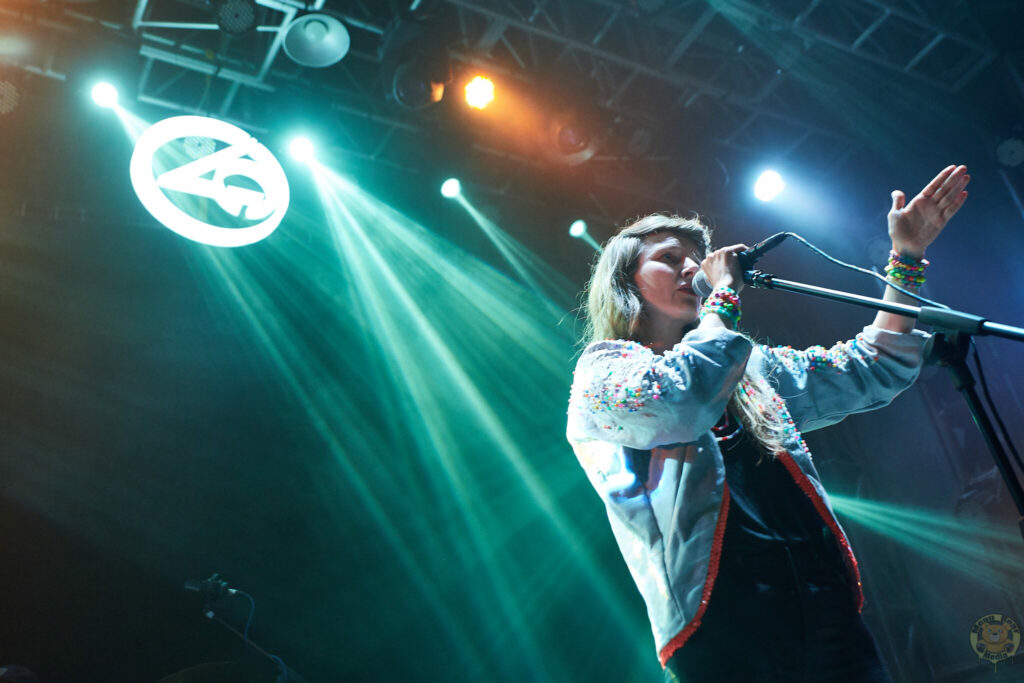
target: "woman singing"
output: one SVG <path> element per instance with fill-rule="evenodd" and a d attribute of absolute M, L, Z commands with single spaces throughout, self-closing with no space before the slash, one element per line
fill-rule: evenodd
<path fill-rule="evenodd" d="M 615 538 L 646 604 L 659 657 L 669 681 L 841 681 L 845 683 L 890 680 L 860 615 L 863 600 L 857 562 L 833 511 L 801 433 L 836 423 L 849 414 L 883 407 L 918 377 L 925 338 L 910 318 L 882 312 L 850 341 L 803 350 L 759 345 L 737 330 L 743 281 L 736 254 L 748 247 L 737 245 L 710 251 L 709 231 L 699 220 L 653 215 L 640 219 L 609 240 L 592 274 L 587 298 L 588 343 L 577 364 L 570 400 L 567 435 L 583 468 L 605 504 Z M 897 190 L 887 221 L 893 249 L 886 272 L 889 281 L 914 290 L 924 282 L 925 251 L 966 199 L 967 168 L 949 166 L 908 204 Z M 702 303 L 690 283 L 700 269 L 715 289 Z M 910 298 L 887 286 L 885 300 L 912 303 Z"/>

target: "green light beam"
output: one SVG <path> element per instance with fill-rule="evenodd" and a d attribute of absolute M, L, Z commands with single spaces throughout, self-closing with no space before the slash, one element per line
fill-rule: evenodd
<path fill-rule="evenodd" d="M 885 536 L 916 552 L 983 583 L 1004 589 L 1014 581 L 1024 579 L 1019 537 L 1010 530 L 974 522 L 966 522 L 934 512 L 836 495 L 829 496 L 837 512 L 869 529 Z"/>
<path fill-rule="evenodd" d="M 539 281 L 541 278 L 558 301 L 572 302 L 575 288 L 564 278 L 538 259 L 469 202 L 462 193 L 455 198 L 458 202 L 470 215 L 515 271 L 523 283 L 533 290 L 542 301 L 549 306 L 556 319 L 563 317 L 568 306 L 559 307 L 549 296 Z"/>
<path fill-rule="evenodd" d="M 559 532 L 573 546 L 581 546 L 579 531 L 569 527 L 555 506 L 554 501 L 528 466 L 518 444 L 507 431 L 503 423 L 438 332 L 420 312 L 417 305 L 391 269 L 395 259 L 390 251 L 385 258 L 376 245 L 386 242 L 389 236 L 407 252 L 412 252 L 416 262 L 437 270 L 436 275 L 428 273 L 428 281 L 446 280 L 451 276 L 450 253 L 432 253 L 431 245 L 421 238 L 413 223 L 385 205 L 376 202 L 336 174 L 324 171 L 330 181 L 330 190 L 336 190 L 333 202 L 346 215 L 347 224 L 341 227 L 353 231 L 359 243 L 349 241 L 344 230 L 339 234 L 342 258 L 347 254 L 361 254 L 371 261 L 372 267 L 363 280 L 385 280 L 390 288 L 389 296 L 396 296 L 401 303 L 402 315 L 381 333 L 382 344 L 396 346 L 392 355 L 399 360 L 413 356 L 395 338 L 391 330 L 400 329 L 405 337 L 413 336 L 418 347 L 427 346 L 434 361 L 424 385 L 440 383 L 452 386 L 462 408 L 480 422 L 489 438 L 499 446 L 498 452 L 502 454 Z M 420 412 L 436 417 L 436 408 L 428 396 L 418 396 L 413 400 Z M 371 239 L 359 226 L 360 221 L 351 211 L 359 209 L 366 210 L 365 224 L 380 226 Z M 400 364 L 396 376 L 417 378 L 421 373 L 420 367 Z M 592 567 L 585 564 L 584 570 L 604 589 L 608 586 L 593 574 Z M 383 299 L 379 299 L 378 317 L 390 312 Z M 475 297 L 477 288 L 463 290 L 471 300 Z M 349 267 L 355 269 L 359 266 L 349 257 Z M 565 382 L 562 378 L 552 378 L 559 386 Z M 417 387 L 420 382 L 410 381 L 409 386 Z M 568 358 L 567 348 L 562 348 L 562 354 Z M 445 378 L 437 376 L 440 370 Z"/>

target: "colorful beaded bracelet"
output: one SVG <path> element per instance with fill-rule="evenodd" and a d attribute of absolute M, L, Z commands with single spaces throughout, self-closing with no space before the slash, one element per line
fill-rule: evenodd
<path fill-rule="evenodd" d="M 729 322 L 734 330 L 737 326 L 741 316 L 740 305 L 740 300 L 735 290 L 726 286 L 716 287 L 703 303 L 699 315 L 701 321 L 708 314 L 718 314 Z"/>
<path fill-rule="evenodd" d="M 889 261 L 885 269 L 886 276 L 894 281 L 894 283 L 904 287 L 917 289 L 925 283 L 924 271 L 930 263 L 925 259 L 915 259 L 903 256 L 894 251 L 890 251 Z"/>

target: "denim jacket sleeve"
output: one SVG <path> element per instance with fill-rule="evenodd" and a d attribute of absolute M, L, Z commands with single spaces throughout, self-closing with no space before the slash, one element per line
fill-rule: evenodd
<path fill-rule="evenodd" d="M 758 345 L 752 359 L 764 376 L 770 379 L 786 404 L 799 430 L 805 432 L 837 423 L 849 414 L 871 410 L 887 405 L 916 379 L 920 371 L 924 345 L 929 335 L 918 330 L 905 334 L 867 326 L 851 340 L 837 343 L 830 348 L 814 346 L 804 350 Z"/>
<path fill-rule="evenodd" d="M 742 376 L 753 345 L 744 335 L 728 330 L 705 330 L 697 328 L 691 331 L 673 348 L 660 355 L 634 342 L 615 340 L 595 341 L 585 349 L 577 364 L 570 399 L 567 435 L 570 441 L 600 440 L 638 449 L 649 449 L 660 445 L 692 442 L 712 427 L 720 416 L 734 387 Z"/>

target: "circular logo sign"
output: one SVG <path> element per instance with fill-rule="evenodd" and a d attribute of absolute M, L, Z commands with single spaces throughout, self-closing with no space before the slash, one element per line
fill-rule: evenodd
<path fill-rule="evenodd" d="M 242 129 L 220 120 L 196 116 L 178 116 L 160 121 L 145 131 L 137 141 L 130 164 L 131 181 L 140 200 L 149 212 L 164 226 L 186 238 L 213 246 L 236 247 L 248 245 L 266 238 L 278 227 L 288 209 L 289 189 L 283 169 L 268 149 Z M 235 227 L 210 222 L 210 201 L 241 226 Z M 211 140 L 213 145 L 189 147 L 184 141 Z M 197 158 L 196 149 L 205 150 L 219 148 Z"/>
<path fill-rule="evenodd" d="M 999 662 L 1013 657 L 1019 648 L 1021 639 L 1021 632 L 1019 626 L 1011 619 L 1000 614 L 989 614 L 980 618 L 973 624 L 970 634 L 970 642 L 972 649 L 980 659 L 988 660 L 997 666 Z"/>

